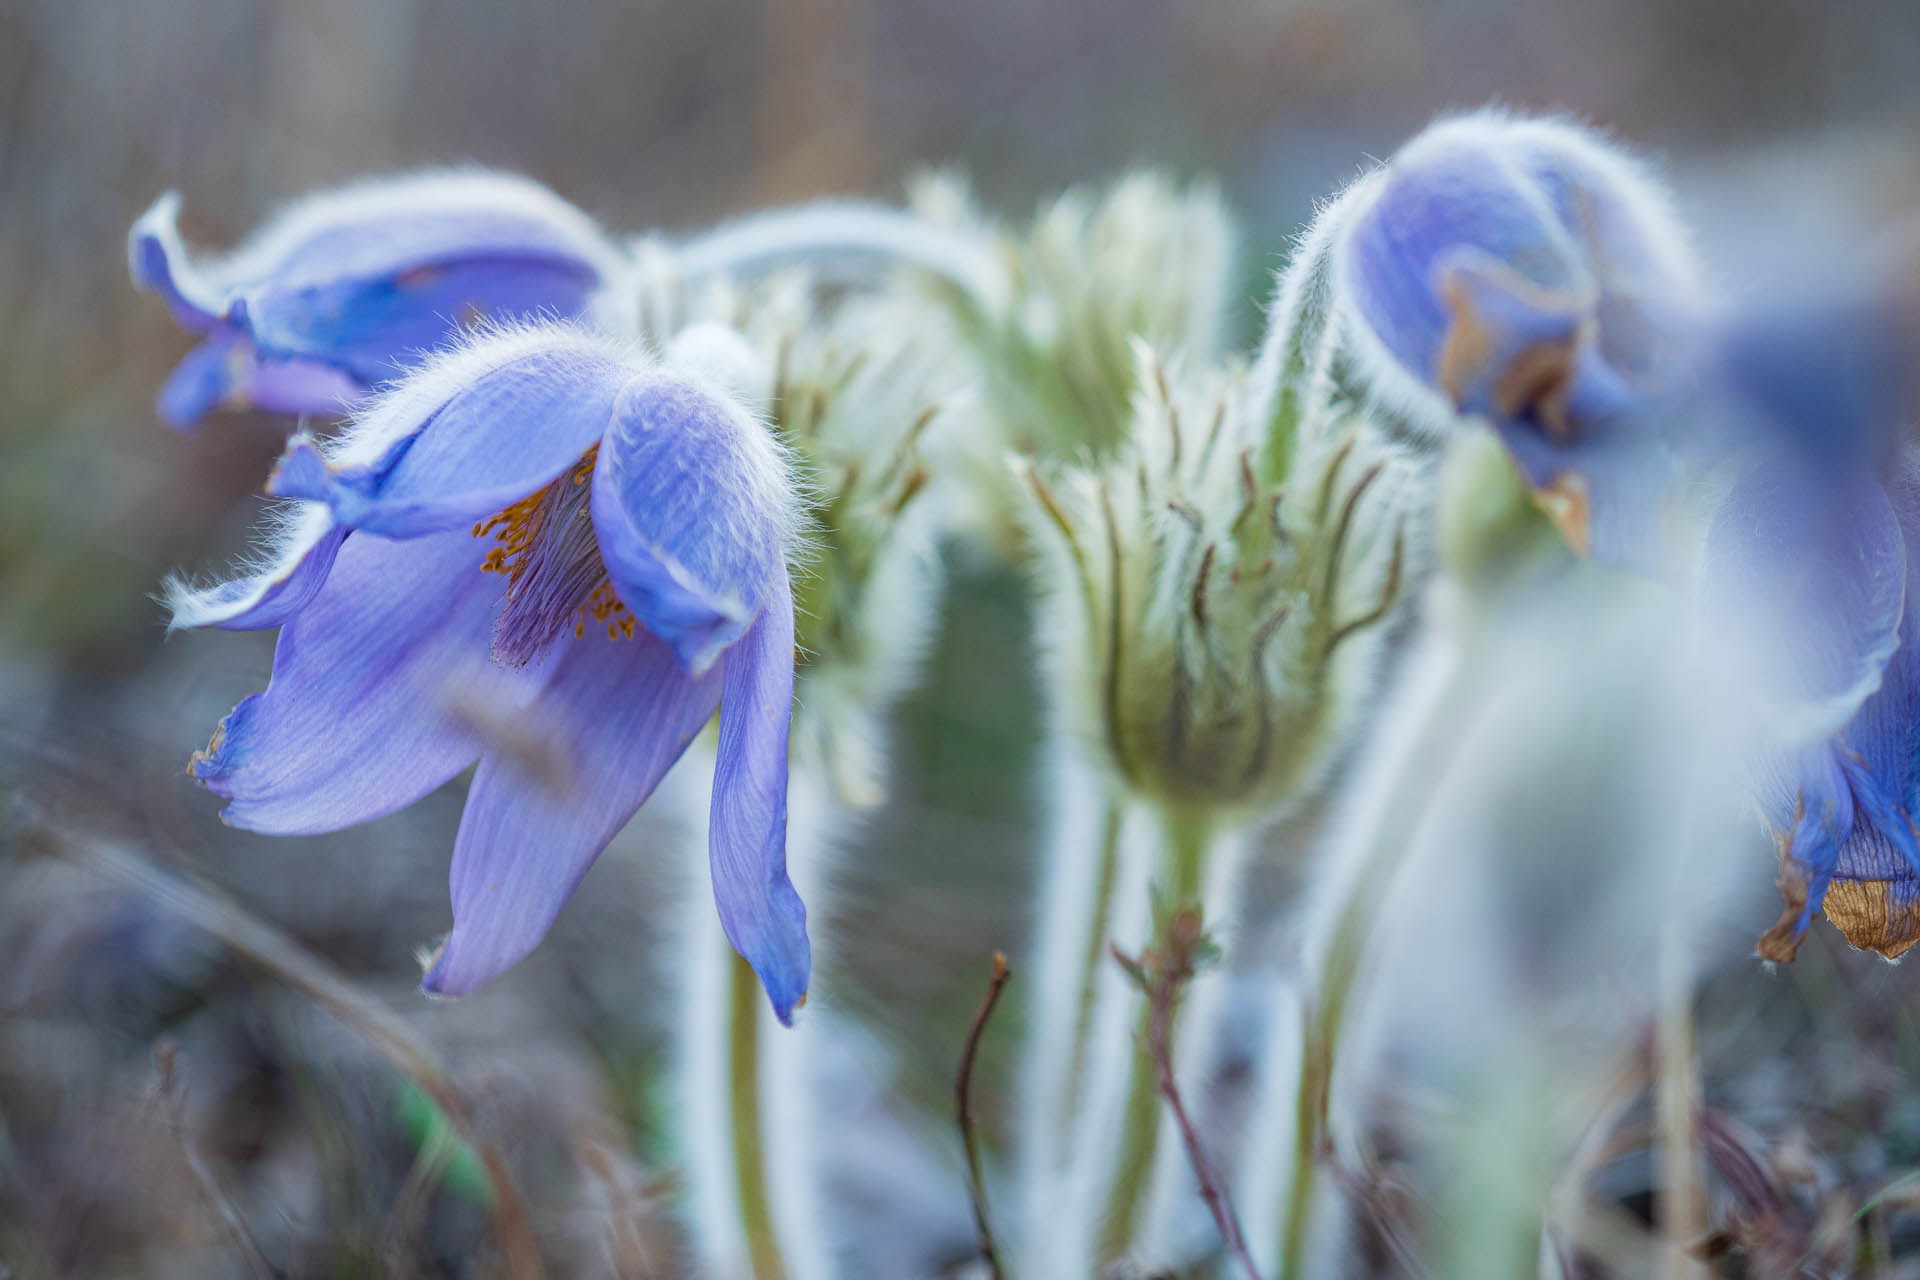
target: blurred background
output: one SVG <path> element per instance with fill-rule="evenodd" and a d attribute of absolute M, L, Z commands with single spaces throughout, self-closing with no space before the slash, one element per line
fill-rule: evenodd
<path fill-rule="evenodd" d="M 158 425 L 151 397 L 189 340 L 126 281 L 125 229 L 160 191 L 181 191 L 190 243 L 227 247 L 287 199 L 355 176 L 441 162 L 482 162 L 539 178 L 617 231 L 689 228 L 766 204 L 832 193 L 894 197 L 914 170 L 949 165 L 970 173 L 988 208 L 1023 216 L 1047 193 L 1144 163 L 1218 178 L 1242 217 L 1249 339 L 1268 278 L 1314 201 L 1444 110 L 1492 102 L 1581 114 L 1656 156 L 1705 230 L 1703 248 L 1735 288 L 1779 228 L 1872 229 L 1920 202 L 1920 14 L 1911 0 L 1795 1 L 1405 0 L 983 0 L 959 5 L 836 0 L 607 0 L 549 5 L 409 0 L 274 5 L 243 0 L 0 0 L 0 792 L 0 1276 L 245 1274 L 182 1160 L 207 1162 L 294 1274 L 487 1274 L 484 1204 L 445 1194 L 399 1225 L 392 1210 L 436 1118 L 366 1047 L 86 853 L 114 849 L 205 880 L 314 949 L 399 1010 L 447 1059 L 525 1182 L 558 1274 L 672 1274 L 671 1171 L 650 1164 L 664 1004 L 647 958 L 653 907 L 689 889 L 644 830 L 615 850 L 535 959 L 473 1001 L 430 1006 L 416 995 L 413 949 L 446 929 L 445 869 L 461 788 L 372 826 L 325 839 L 274 841 L 225 830 L 180 767 L 233 702 L 265 681 L 271 637 L 217 633 L 166 640 L 152 592 L 169 569 L 215 570 L 243 548 L 286 423 L 231 415 L 182 438 Z M 1036 713 L 1023 589 L 1009 571 L 956 559 L 944 629 L 895 735 L 895 799 L 864 831 L 835 920 L 850 967 L 832 1002 L 876 1029 L 861 1072 L 895 1111 L 931 1104 L 933 1153 L 874 1220 L 926 1255 L 967 1252 L 965 1204 L 937 1117 L 989 950 L 1023 948 L 1031 897 Z M 1795 971 L 1756 990 L 1751 973 L 1705 1015 L 1715 1087 L 1795 1132 L 1850 1179 L 1920 1157 L 1920 1095 L 1911 1086 L 1920 992 L 1819 934 Z M 1004 1122 L 1004 1064 L 989 1052 L 980 1089 L 989 1123 Z M 176 1045 L 171 1086 L 160 1088 L 152 1048 Z"/>

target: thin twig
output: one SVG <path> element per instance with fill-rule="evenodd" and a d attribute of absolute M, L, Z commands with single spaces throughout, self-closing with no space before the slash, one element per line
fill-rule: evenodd
<path fill-rule="evenodd" d="M 267 1258 L 251 1232 L 240 1209 L 207 1167 L 188 1122 L 185 1091 L 179 1080 L 177 1071 L 178 1047 L 172 1040 L 164 1038 L 153 1044 L 152 1055 L 157 1074 L 157 1092 L 166 1112 L 170 1129 L 196 1182 L 221 1219 L 234 1246 L 245 1260 L 249 1272 L 257 1277 L 275 1277 L 280 1274 Z"/>
<path fill-rule="evenodd" d="M 1108 944 L 1113 958 L 1148 996 L 1147 1051 L 1154 1066 L 1158 1090 L 1170 1109 L 1198 1181 L 1201 1195 L 1229 1252 L 1237 1259 L 1248 1280 L 1261 1280 L 1260 1272 L 1251 1256 L 1233 1203 L 1204 1149 L 1176 1081 L 1172 1061 L 1171 1030 L 1174 1011 L 1187 985 L 1198 972 L 1197 958 L 1210 950 L 1197 907 L 1184 907 L 1172 912 L 1162 942 L 1137 958 L 1126 955 L 1117 945 Z"/>
<path fill-rule="evenodd" d="M 1003 952 L 995 951 L 990 983 L 970 1023 L 963 1048 L 955 1083 L 956 1115 L 968 1167 L 969 1191 L 981 1256 L 994 1280 L 1003 1280 L 1004 1275 L 991 1226 L 978 1141 L 970 1104 L 970 1089 L 973 1070 L 983 1032 L 1011 975 Z"/>
<path fill-rule="evenodd" d="M 71 840 L 57 836 L 51 843 L 59 851 L 125 880 L 222 941 L 226 946 L 315 1001 L 411 1078 L 433 1101 L 480 1156 L 494 1199 L 492 1222 L 508 1274 L 515 1280 L 537 1280 L 545 1274 L 527 1213 L 507 1165 L 495 1147 L 478 1136 L 472 1109 L 433 1050 L 416 1030 L 375 997 L 360 989 L 332 966 L 275 927 L 230 902 L 104 839 Z"/>

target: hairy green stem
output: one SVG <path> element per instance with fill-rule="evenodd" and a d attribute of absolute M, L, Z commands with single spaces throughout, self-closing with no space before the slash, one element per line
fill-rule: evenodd
<path fill-rule="evenodd" d="M 1151 1009 L 1143 1009 L 1140 1020 L 1139 1050 L 1130 1058 L 1120 1146 L 1099 1245 L 1101 1260 L 1122 1256 L 1133 1242 L 1155 1158 L 1160 1122 L 1160 1100 L 1154 1065 L 1144 1050 Z M 1156 886 L 1172 904 L 1198 900 L 1205 884 L 1207 867 L 1215 844 L 1213 827 L 1195 815 L 1163 812 L 1159 870 Z M 1172 1037 L 1175 1012 L 1165 1030 Z"/>
<path fill-rule="evenodd" d="M 784 1280 L 786 1272 L 772 1218 L 765 1169 L 766 1151 L 759 1090 L 761 1028 L 759 983 L 751 967 L 738 955 L 729 955 L 727 971 L 729 1028 L 727 1065 L 731 1147 L 742 1230 L 755 1280 Z"/>
<path fill-rule="evenodd" d="M 1316 986 L 1302 1002 L 1303 1027 L 1300 1070 L 1295 1099 L 1295 1132 L 1285 1211 L 1282 1219 L 1279 1280 L 1296 1280 L 1305 1275 L 1306 1254 L 1317 1195 L 1319 1162 L 1330 1143 L 1329 1105 L 1338 1048 L 1362 967 L 1369 955 L 1382 903 L 1415 843 L 1418 831 L 1446 774 L 1455 748 L 1470 728 L 1461 718 L 1472 704 L 1472 682 L 1457 669 L 1444 675 L 1445 683 L 1403 759 L 1391 794 L 1393 801 L 1378 820 L 1341 904 L 1325 949 Z"/>
<path fill-rule="evenodd" d="M 1093 914 L 1080 969 L 1072 1035 L 1068 1048 L 1067 1069 L 1061 1079 L 1062 1095 L 1058 1100 L 1062 1134 L 1071 1141 L 1072 1098 L 1078 1093 L 1091 1041 L 1094 1009 L 1101 970 L 1107 962 L 1107 952 L 1120 859 L 1120 838 L 1125 808 L 1117 798 L 1109 797 L 1102 818 L 1100 853 L 1092 902 Z"/>

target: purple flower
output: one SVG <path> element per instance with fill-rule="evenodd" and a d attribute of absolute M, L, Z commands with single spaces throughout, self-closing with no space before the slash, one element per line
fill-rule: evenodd
<path fill-rule="evenodd" d="M 798 518 L 784 462 L 770 432 L 722 389 L 696 373 L 639 359 L 574 328 L 544 327 L 490 334 L 442 356 L 362 409 L 337 443 L 294 437 L 268 488 L 298 502 L 269 560 L 236 582 L 205 589 L 171 586 L 176 625 L 282 626 L 268 689 L 239 703 L 190 770 L 229 802 L 222 817 L 234 825 L 277 835 L 333 831 L 403 808 L 477 762 L 451 865 L 454 928 L 424 978 L 429 993 L 464 994 L 500 974 L 537 945 L 597 855 L 721 706 L 709 849 L 719 916 L 734 947 L 753 965 L 783 1021 L 805 994 L 810 966 L 804 909 L 785 871 L 787 759 L 795 641 L 787 560 Z"/>
<path fill-rule="evenodd" d="M 536 183 L 510 175 L 471 171 L 432 173 L 361 183 L 296 202 L 230 255 L 195 261 L 177 234 L 178 195 L 164 195 L 134 224 L 128 241 L 135 285 L 161 295 L 179 324 L 204 337 L 169 377 L 157 400 L 161 417 L 186 430 L 215 408 L 257 408 L 272 412 L 337 414 L 480 318 L 579 317 L 619 273 L 620 255 L 584 214 Z"/>
<path fill-rule="evenodd" d="M 1786 746 L 1759 753 L 1755 795 L 1780 851 L 1784 913 L 1758 944 L 1764 959 L 1790 961 L 1814 913 L 1821 910 L 1853 945 L 1897 957 L 1920 940 L 1920 837 L 1913 818 L 1920 801 L 1920 602 L 1912 588 L 1914 554 L 1920 551 L 1920 458 L 1898 438 L 1914 388 L 1912 315 L 1896 300 L 1854 296 L 1756 312 L 1723 337 L 1711 376 L 1723 413 L 1761 457 L 1741 475 L 1714 519 L 1703 560 L 1708 598 L 1758 650 L 1757 690 Z"/>
<path fill-rule="evenodd" d="M 1611 559 L 1640 560 L 1673 475 L 1651 407 L 1676 383 L 1695 308 L 1695 279 L 1678 225 L 1659 186 L 1634 161 L 1589 132 L 1560 122 L 1483 113 L 1437 123 L 1403 147 L 1383 172 L 1365 180 L 1337 251 L 1336 269 L 1359 365 L 1376 399 L 1420 430 L 1446 423 L 1457 413 L 1483 417 L 1497 429 L 1540 502 L 1576 549 Z"/>
<path fill-rule="evenodd" d="M 1920 602 L 1908 588 L 1912 552 L 1920 547 L 1920 464 L 1907 460 L 1884 492 L 1868 479 L 1844 493 L 1812 497 L 1807 486 L 1772 469 L 1743 481 L 1717 520 L 1709 548 L 1721 576 L 1731 558 L 1765 573 L 1777 669 L 1762 674 L 1764 696 L 1815 717 L 1798 736 L 1809 745 L 1762 753 L 1756 771 L 1756 799 L 1780 852 L 1784 913 L 1758 944 L 1764 959 L 1790 961 L 1815 911 L 1823 911 L 1852 944 L 1896 957 L 1920 939 L 1920 846 L 1913 818 L 1920 787 Z M 1821 714 L 1843 718 L 1837 730 L 1820 726 Z"/>

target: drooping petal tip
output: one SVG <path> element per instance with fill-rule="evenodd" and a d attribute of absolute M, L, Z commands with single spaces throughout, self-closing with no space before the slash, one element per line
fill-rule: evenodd
<path fill-rule="evenodd" d="M 134 223 L 128 235 L 129 270 L 138 289 L 160 295 L 182 327 L 198 332 L 207 332 L 217 324 L 222 305 L 219 291 L 197 271 L 179 236 L 177 225 L 180 195 L 171 190 L 157 199 Z"/>
<path fill-rule="evenodd" d="M 176 576 L 165 581 L 160 599 L 170 612 L 168 631 L 205 627 L 238 630 L 258 630 L 284 625 L 311 601 L 325 582 L 348 532 L 335 524 L 325 507 L 303 504 L 279 516 L 279 527 L 268 537 L 268 550 L 234 579 L 198 587 Z"/>
<path fill-rule="evenodd" d="M 793 689 L 793 619 L 790 589 L 783 572 L 763 614 L 723 662 L 720 728 L 710 820 L 710 875 L 723 930 L 736 951 L 755 969 L 778 1017 L 787 1024 L 807 991 L 812 967 L 805 908 L 787 873 L 786 853 L 789 738 Z"/>

